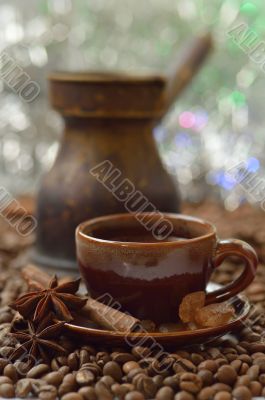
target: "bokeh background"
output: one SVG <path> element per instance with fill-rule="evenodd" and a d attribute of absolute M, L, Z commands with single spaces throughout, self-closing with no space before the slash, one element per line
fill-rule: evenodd
<path fill-rule="evenodd" d="M 46 77 L 51 70 L 111 69 L 138 71 L 165 71 L 172 60 L 178 57 L 180 48 L 188 38 L 201 32 L 211 31 L 215 41 L 215 51 L 192 83 L 178 99 L 171 111 L 154 133 L 165 164 L 172 175 L 178 179 L 183 198 L 196 202 L 211 197 L 218 198 L 228 210 L 234 210 L 247 199 L 246 193 L 226 176 L 225 171 L 238 162 L 244 160 L 252 172 L 258 173 L 261 178 L 264 174 L 265 72 L 249 58 L 227 33 L 233 27 L 244 21 L 256 34 L 259 41 L 265 41 L 265 0 L 74 0 L 0 0 L 0 49 L 7 52 L 41 87 L 40 95 L 30 104 L 25 102 L 0 79 L 0 183 L 14 194 L 34 193 L 37 189 L 41 174 L 51 166 L 58 150 L 62 128 L 62 122 L 58 114 L 48 107 Z"/>

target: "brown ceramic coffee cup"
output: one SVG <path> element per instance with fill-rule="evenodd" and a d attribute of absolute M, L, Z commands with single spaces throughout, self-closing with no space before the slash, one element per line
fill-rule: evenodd
<path fill-rule="evenodd" d="M 257 256 L 252 247 L 243 241 L 235 239 L 219 240 L 217 236 L 215 227 L 210 223 L 201 219 L 177 214 L 162 214 L 172 228 L 169 236 L 159 241 L 154 229 L 161 219 L 161 213 L 143 213 L 138 215 L 128 214 L 119 214 L 95 218 L 80 224 L 76 231 L 77 255 L 80 271 L 93 298 L 101 297 L 106 294 L 112 296 L 114 300 L 121 304 L 122 309 L 141 319 L 150 319 L 158 323 L 176 321 L 179 305 L 183 297 L 189 293 L 196 291 L 205 290 L 213 270 L 219 266 L 226 257 L 233 256 L 241 258 L 245 265 L 242 273 L 236 280 L 218 290 L 207 295 L 207 303 L 220 302 L 228 299 L 245 289 L 254 278 L 257 265 Z"/>

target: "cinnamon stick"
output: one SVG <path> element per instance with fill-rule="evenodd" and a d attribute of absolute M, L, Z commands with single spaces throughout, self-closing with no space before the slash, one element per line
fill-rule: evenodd
<path fill-rule="evenodd" d="M 95 322 L 100 326 L 111 330 L 123 332 L 131 332 L 135 330 L 140 325 L 140 321 L 132 316 L 128 314 L 122 312 L 109 306 L 102 303 L 90 297 L 87 302 L 85 306 L 81 309 L 81 314 L 88 316 L 91 320 Z"/>
<path fill-rule="evenodd" d="M 128 314 L 122 312 L 108 305 L 106 305 L 90 297 L 88 297 L 86 305 L 80 310 L 80 314 L 85 317 L 86 317 L 95 322 L 100 326 L 106 329 L 122 332 L 130 332 L 140 325 L 140 321 L 132 316 Z M 49 283 L 51 279 L 51 276 L 36 266 L 31 264 L 30 264 L 22 269 L 22 276 L 27 283 L 30 289 L 41 290 L 47 288 Z"/>

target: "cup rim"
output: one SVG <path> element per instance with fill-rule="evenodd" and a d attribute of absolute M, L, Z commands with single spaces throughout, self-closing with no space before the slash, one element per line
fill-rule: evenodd
<path fill-rule="evenodd" d="M 187 239 L 181 239 L 177 241 L 171 241 L 141 242 L 130 242 L 114 240 L 103 239 L 84 233 L 84 231 L 88 226 L 92 226 L 105 221 L 115 220 L 122 219 L 131 219 L 136 217 L 134 213 L 119 213 L 117 214 L 111 214 L 93 218 L 88 220 L 84 221 L 77 226 L 75 234 L 76 240 L 80 239 L 85 242 L 90 242 L 96 243 L 102 245 L 106 245 L 128 247 L 134 248 L 149 247 L 177 247 L 182 246 L 188 243 L 193 243 L 208 239 L 212 237 L 216 237 L 216 227 L 210 222 L 204 219 L 183 214 L 175 213 L 163 213 L 161 214 L 169 219 L 180 219 L 184 221 L 193 222 L 208 227 L 209 231 L 206 233 L 196 237 Z M 142 213 L 137 213 L 137 215 L 147 216 L 155 215 L 151 212 L 144 212 Z"/>

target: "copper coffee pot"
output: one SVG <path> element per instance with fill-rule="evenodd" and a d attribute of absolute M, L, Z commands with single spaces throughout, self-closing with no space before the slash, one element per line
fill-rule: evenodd
<path fill-rule="evenodd" d="M 115 73 L 87 73 L 57 72 L 49 75 L 51 105 L 64 117 L 65 130 L 60 149 L 53 167 L 44 177 L 38 194 L 37 205 L 37 214 L 38 222 L 36 247 L 34 251 L 33 258 L 36 263 L 55 269 L 61 268 L 75 271 L 77 267 L 75 256 L 75 228 L 82 221 L 101 215 L 125 212 L 124 203 L 117 200 L 89 171 L 104 160 L 109 160 L 113 166 L 121 171 L 123 178 L 127 178 L 158 210 L 166 212 L 179 212 L 180 198 L 175 184 L 162 165 L 152 133 L 154 127 L 164 116 L 176 98 L 193 77 L 212 47 L 211 35 L 194 38 L 167 75 L 134 75 Z"/>

